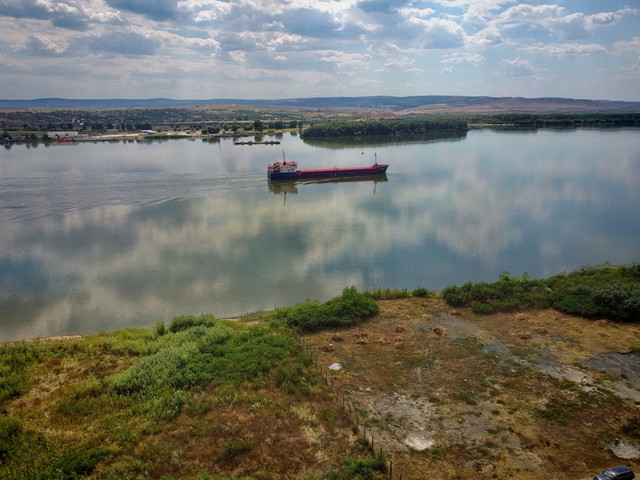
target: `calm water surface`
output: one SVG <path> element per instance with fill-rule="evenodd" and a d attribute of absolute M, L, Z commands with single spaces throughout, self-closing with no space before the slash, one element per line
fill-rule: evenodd
<path fill-rule="evenodd" d="M 325 301 L 352 284 L 360 289 L 425 287 L 434 290 L 468 281 L 494 281 L 502 271 L 539 277 L 605 262 L 616 264 L 640 261 L 640 130 L 582 130 L 568 131 L 509 132 L 473 131 L 461 138 L 444 141 L 411 141 L 370 145 L 306 144 L 295 135 L 284 134 L 281 146 L 234 146 L 230 139 L 217 143 L 183 140 L 160 142 L 88 143 L 31 147 L 17 146 L 0 151 L 0 341 L 147 326 L 180 314 L 211 313 L 219 317 L 289 306 L 309 298 Z M 304 182 L 283 187 L 266 182 L 266 164 L 281 158 L 282 150 L 302 168 L 365 165 L 378 161 L 391 164 L 385 181 Z"/>

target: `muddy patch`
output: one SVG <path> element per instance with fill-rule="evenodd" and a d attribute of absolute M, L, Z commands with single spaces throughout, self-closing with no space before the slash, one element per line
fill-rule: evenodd
<path fill-rule="evenodd" d="M 635 388 L 640 388 L 640 357 L 630 354 L 611 353 L 592 358 L 582 363 L 585 366 L 606 374 L 610 376 L 622 378 L 631 384 Z"/>

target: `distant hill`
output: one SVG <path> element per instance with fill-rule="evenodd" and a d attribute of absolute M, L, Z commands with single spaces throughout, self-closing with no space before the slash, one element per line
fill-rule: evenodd
<path fill-rule="evenodd" d="M 0 100 L 0 109 L 43 109 L 136 108 L 164 108 L 224 104 L 282 107 L 310 109 L 352 109 L 381 110 L 403 114 L 452 113 L 551 113 L 640 112 L 640 102 L 633 102 L 543 97 L 545 98 L 429 95 L 425 96 L 403 96 L 322 97 L 267 100 L 263 99 L 204 99 L 178 100 L 163 98 L 141 99 L 85 99 L 43 98 L 27 100 Z"/>

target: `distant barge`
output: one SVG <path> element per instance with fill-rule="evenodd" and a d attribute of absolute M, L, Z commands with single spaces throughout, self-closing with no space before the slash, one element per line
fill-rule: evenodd
<path fill-rule="evenodd" d="M 388 167 L 388 164 L 380 164 L 376 163 L 370 166 L 362 167 L 357 167 L 320 169 L 298 170 L 296 162 L 287 162 L 283 155 L 283 161 L 274 163 L 268 166 L 267 171 L 267 177 L 271 180 L 286 180 L 309 179 L 338 178 L 375 176 L 385 174 Z"/>
<path fill-rule="evenodd" d="M 234 142 L 234 145 L 278 145 L 282 142 L 278 141 L 238 141 Z"/>

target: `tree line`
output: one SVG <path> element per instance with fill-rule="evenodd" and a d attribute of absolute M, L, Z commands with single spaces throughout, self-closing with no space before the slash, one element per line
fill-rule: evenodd
<path fill-rule="evenodd" d="M 640 126 L 640 113 L 591 113 L 569 114 L 556 113 L 544 114 L 518 113 L 506 113 L 504 114 L 486 115 L 468 116 L 467 121 L 471 124 L 484 124 L 507 125 L 540 128 L 549 127 L 597 126 Z"/>
<path fill-rule="evenodd" d="M 419 118 L 387 119 L 373 119 L 353 121 L 339 120 L 313 125 L 301 133 L 301 138 L 341 137 L 392 135 L 405 135 L 422 134 L 439 131 L 468 131 L 467 121 L 463 118 L 447 117 L 421 117 Z"/>

